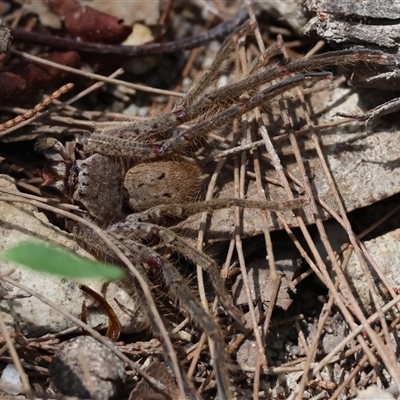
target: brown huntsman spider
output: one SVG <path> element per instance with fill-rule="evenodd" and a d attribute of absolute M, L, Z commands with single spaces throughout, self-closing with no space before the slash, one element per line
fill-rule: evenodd
<path fill-rule="evenodd" d="M 39 150 L 55 149 L 64 157 L 64 162 L 55 163 L 44 171 L 43 193 L 55 195 L 82 205 L 92 220 L 104 229 L 112 240 L 132 261 L 145 277 L 147 268 L 159 269 L 162 273 L 165 285 L 192 319 L 208 336 L 218 390 L 220 399 L 232 399 L 224 341 L 216 320 L 202 306 L 183 280 L 176 266 L 154 248 L 151 243 L 156 240 L 204 269 L 207 273 L 220 303 L 228 315 L 241 322 L 241 313 L 235 307 L 221 277 L 217 263 L 210 257 L 192 246 L 163 223 L 170 218 L 181 219 L 197 213 L 235 206 L 274 210 L 299 208 L 308 203 L 307 199 L 299 198 L 282 203 L 219 198 L 207 201 L 197 201 L 202 180 L 202 170 L 192 156 L 192 149 L 206 140 L 209 133 L 228 126 L 237 119 L 297 86 L 310 81 L 324 79 L 330 74 L 319 71 L 332 65 L 373 61 L 379 58 L 378 53 L 348 51 L 332 52 L 291 61 L 284 65 L 271 62 L 272 58 L 282 52 L 279 44 L 271 47 L 250 65 L 248 73 L 241 79 L 214 90 L 210 90 L 222 68 L 222 64 L 235 50 L 239 39 L 254 31 L 254 24 L 247 22 L 238 28 L 223 44 L 211 67 L 205 70 L 183 98 L 171 112 L 144 120 L 127 123 L 121 130 L 109 129 L 94 132 L 87 140 L 76 160 L 72 160 L 60 143 L 54 139 L 41 139 L 37 146 Z M 92 231 L 78 224 L 73 231 L 77 241 L 99 256 L 117 262 L 116 257 Z M 150 316 L 149 322 L 156 337 L 160 336 L 159 328 Z M 150 314 L 147 303 L 143 301 L 143 309 Z"/>

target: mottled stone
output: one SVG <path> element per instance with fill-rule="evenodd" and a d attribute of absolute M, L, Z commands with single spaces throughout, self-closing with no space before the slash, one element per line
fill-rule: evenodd
<path fill-rule="evenodd" d="M 67 396 L 73 396 L 85 399 L 104 400 L 116 398 L 118 391 L 125 379 L 125 369 L 123 361 L 120 360 L 111 349 L 89 336 L 81 336 L 63 343 L 54 357 L 49 369 L 51 378 L 58 391 Z"/>

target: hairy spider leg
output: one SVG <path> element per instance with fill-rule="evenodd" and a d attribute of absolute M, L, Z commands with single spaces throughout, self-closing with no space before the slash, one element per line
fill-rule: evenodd
<path fill-rule="evenodd" d="M 315 73 L 317 74 L 299 75 L 280 82 L 257 94 L 247 102 L 234 105 L 223 112 L 205 120 L 167 140 L 151 144 L 132 141 L 130 137 L 119 137 L 93 133 L 89 140 L 88 145 L 91 150 L 97 153 L 112 156 L 120 156 L 132 159 L 137 159 L 143 162 L 160 159 L 163 156 L 169 155 L 176 150 L 185 148 L 199 137 L 203 137 L 207 132 L 212 131 L 226 125 L 247 112 L 264 103 L 273 99 L 288 90 L 303 83 L 307 80 L 325 78 L 331 75 L 328 73 Z M 164 117 L 168 118 L 173 114 L 169 114 Z"/>
<path fill-rule="evenodd" d="M 308 198 L 303 197 L 281 202 L 282 201 L 257 201 L 245 199 L 233 198 L 220 198 L 183 204 L 174 204 L 160 205 L 141 212 L 130 215 L 129 218 L 134 218 L 136 222 L 145 222 L 158 223 L 167 217 L 180 218 L 185 218 L 195 214 L 207 211 L 210 212 L 221 209 L 229 208 L 234 206 L 246 208 L 253 208 L 262 210 L 279 211 L 300 208 L 310 203 Z"/>
<path fill-rule="evenodd" d="M 146 238 L 152 238 L 156 237 L 160 239 L 168 246 L 194 263 L 200 265 L 203 270 L 207 272 L 216 295 L 220 303 L 229 315 L 242 325 L 242 314 L 233 304 L 232 298 L 225 286 L 224 281 L 220 275 L 220 268 L 214 260 L 206 254 L 198 250 L 182 239 L 170 229 L 150 223 L 146 223 L 138 222 L 135 218 L 135 213 L 131 216 L 128 216 L 125 220 L 110 227 L 107 232 L 121 235 L 127 238 L 139 240 Z"/>
<path fill-rule="evenodd" d="M 147 265 L 151 268 L 159 269 L 162 273 L 164 278 L 165 284 L 170 290 L 174 297 L 179 301 L 182 306 L 200 326 L 208 336 L 215 376 L 217 382 L 220 399 L 229 400 L 233 399 L 229 384 L 229 378 L 228 369 L 226 361 L 224 340 L 217 324 L 211 315 L 209 315 L 199 302 L 196 297 L 185 284 L 183 278 L 173 264 L 167 261 L 162 259 L 158 253 L 150 247 L 144 245 L 121 234 L 116 233 L 112 230 L 108 230 L 107 233 L 113 241 L 135 265 L 144 277 L 148 277 L 142 265 Z M 98 256 L 116 261 L 115 256 L 102 244 L 97 236 L 92 231 L 81 225 L 77 224 L 74 228 L 74 235 L 77 241 L 84 246 L 96 252 Z M 162 337 L 158 327 L 154 322 L 152 318 L 149 318 L 149 322 L 153 330 L 154 335 L 158 338 Z M 138 296 L 144 310 L 149 311 L 148 306 L 144 300 L 144 296 Z M 185 383 L 189 390 L 191 386 L 185 376 Z M 140 285 L 135 284 L 136 289 L 141 293 Z M 172 364 L 170 360 L 166 360 L 171 367 Z"/>
<path fill-rule="evenodd" d="M 201 122 L 194 126 L 183 131 L 167 140 L 160 143 L 158 148 L 154 151 L 156 144 L 152 145 L 153 151 L 158 157 L 161 155 L 166 156 L 176 152 L 182 152 L 198 137 L 203 137 L 207 132 L 218 129 L 226 125 L 235 119 L 240 117 L 247 112 L 270 101 L 280 95 L 293 88 L 302 84 L 306 81 L 324 79 L 331 77 L 331 73 L 321 72 L 312 74 L 294 76 L 271 86 L 253 96 L 249 101 L 237 104 L 229 108 L 225 111 Z"/>
<path fill-rule="evenodd" d="M 204 69 L 199 78 L 196 79 L 185 95 L 185 96 L 177 105 L 174 109 L 187 109 L 191 103 L 201 95 L 205 90 L 208 87 L 216 80 L 217 76 L 220 71 L 222 63 L 226 60 L 233 54 L 240 39 L 254 32 L 255 27 L 255 23 L 249 20 L 240 26 L 230 35 L 224 41 L 210 67 Z"/>
<path fill-rule="evenodd" d="M 362 62 L 368 63 L 381 61 L 386 57 L 377 51 L 359 50 L 344 50 L 342 51 L 326 53 L 290 62 L 286 65 L 278 65 L 270 66 L 263 71 L 255 75 L 251 75 L 237 82 L 222 87 L 204 95 L 186 109 L 177 109 L 167 114 L 150 118 L 144 121 L 135 121 L 128 125 L 122 131 L 108 130 L 93 133 L 88 140 L 88 150 L 102 154 L 112 156 L 120 156 L 142 161 L 158 159 L 164 155 L 163 141 L 156 143 L 138 142 L 134 137 L 150 137 L 156 134 L 168 134 L 183 123 L 207 118 L 214 111 L 215 116 L 205 121 L 209 121 L 213 118 L 222 125 L 222 121 L 226 124 L 248 111 L 281 94 L 280 88 L 286 87 L 285 80 L 270 87 L 266 92 L 272 96 L 267 99 L 262 99 L 264 91 L 255 95 L 247 104 L 239 100 L 245 92 L 254 90 L 267 83 L 288 75 L 302 72 L 319 70 L 336 65 L 347 65 Z M 219 118 L 218 110 L 230 107 L 235 101 L 244 110 L 240 113 L 234 112 L 232 117 L 225 113 L 224 118 Z M 296 85 L 301 85 L 302 79 L 310 79 L 311 74 L 303 74 Z M 287 85 L 292 86 L 294 78 L 289 78 Z M 197 134 L 197 138 L 204 136 L 207 132 L 203 130 L 201 134 Z M 272 95 L 274 89 L 278 89 L 278 94 Z M 213 130 L 212 124 L 205 125 Z M 188 129 L 197 130 L 197 126 Z M 192 140 L 187 134 L 187 141 Z"/>

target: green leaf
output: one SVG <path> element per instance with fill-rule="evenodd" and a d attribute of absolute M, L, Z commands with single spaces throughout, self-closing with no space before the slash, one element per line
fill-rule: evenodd
<path fill-rule="evenodd" d="M 121 268 L 111 265 L 93 261 L 79 257 L 68 251 L 55 246 L 49 246 L 42 244 L 30 242 L 23 242 L 16 246 L 7 250 L 0 254 L 0 257 L 5 260 L 21 264 L 34 270 L 41 272 L 58 275 L 69 278 L 94 278 L 117 279 L 124 277 L 124 273 Z"/>

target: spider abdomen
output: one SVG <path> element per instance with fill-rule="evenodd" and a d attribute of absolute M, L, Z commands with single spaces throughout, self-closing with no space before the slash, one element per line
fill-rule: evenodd
<path fill-rule="evenodd" d="M 185 160 L 178 160 L 176 161 L 162 161 L 146 164 L 139 164 L 130 169 L 127 173 L 125 177 L 124 185 L 128 192 L 129 196 L 129 205 L 136 211 L 142 211 L 152 207 L 167 204 L 176 204 L 189 202 L 195 200 L 198 194 L 202 179 L 202 172 L 196 163 Z"/>

